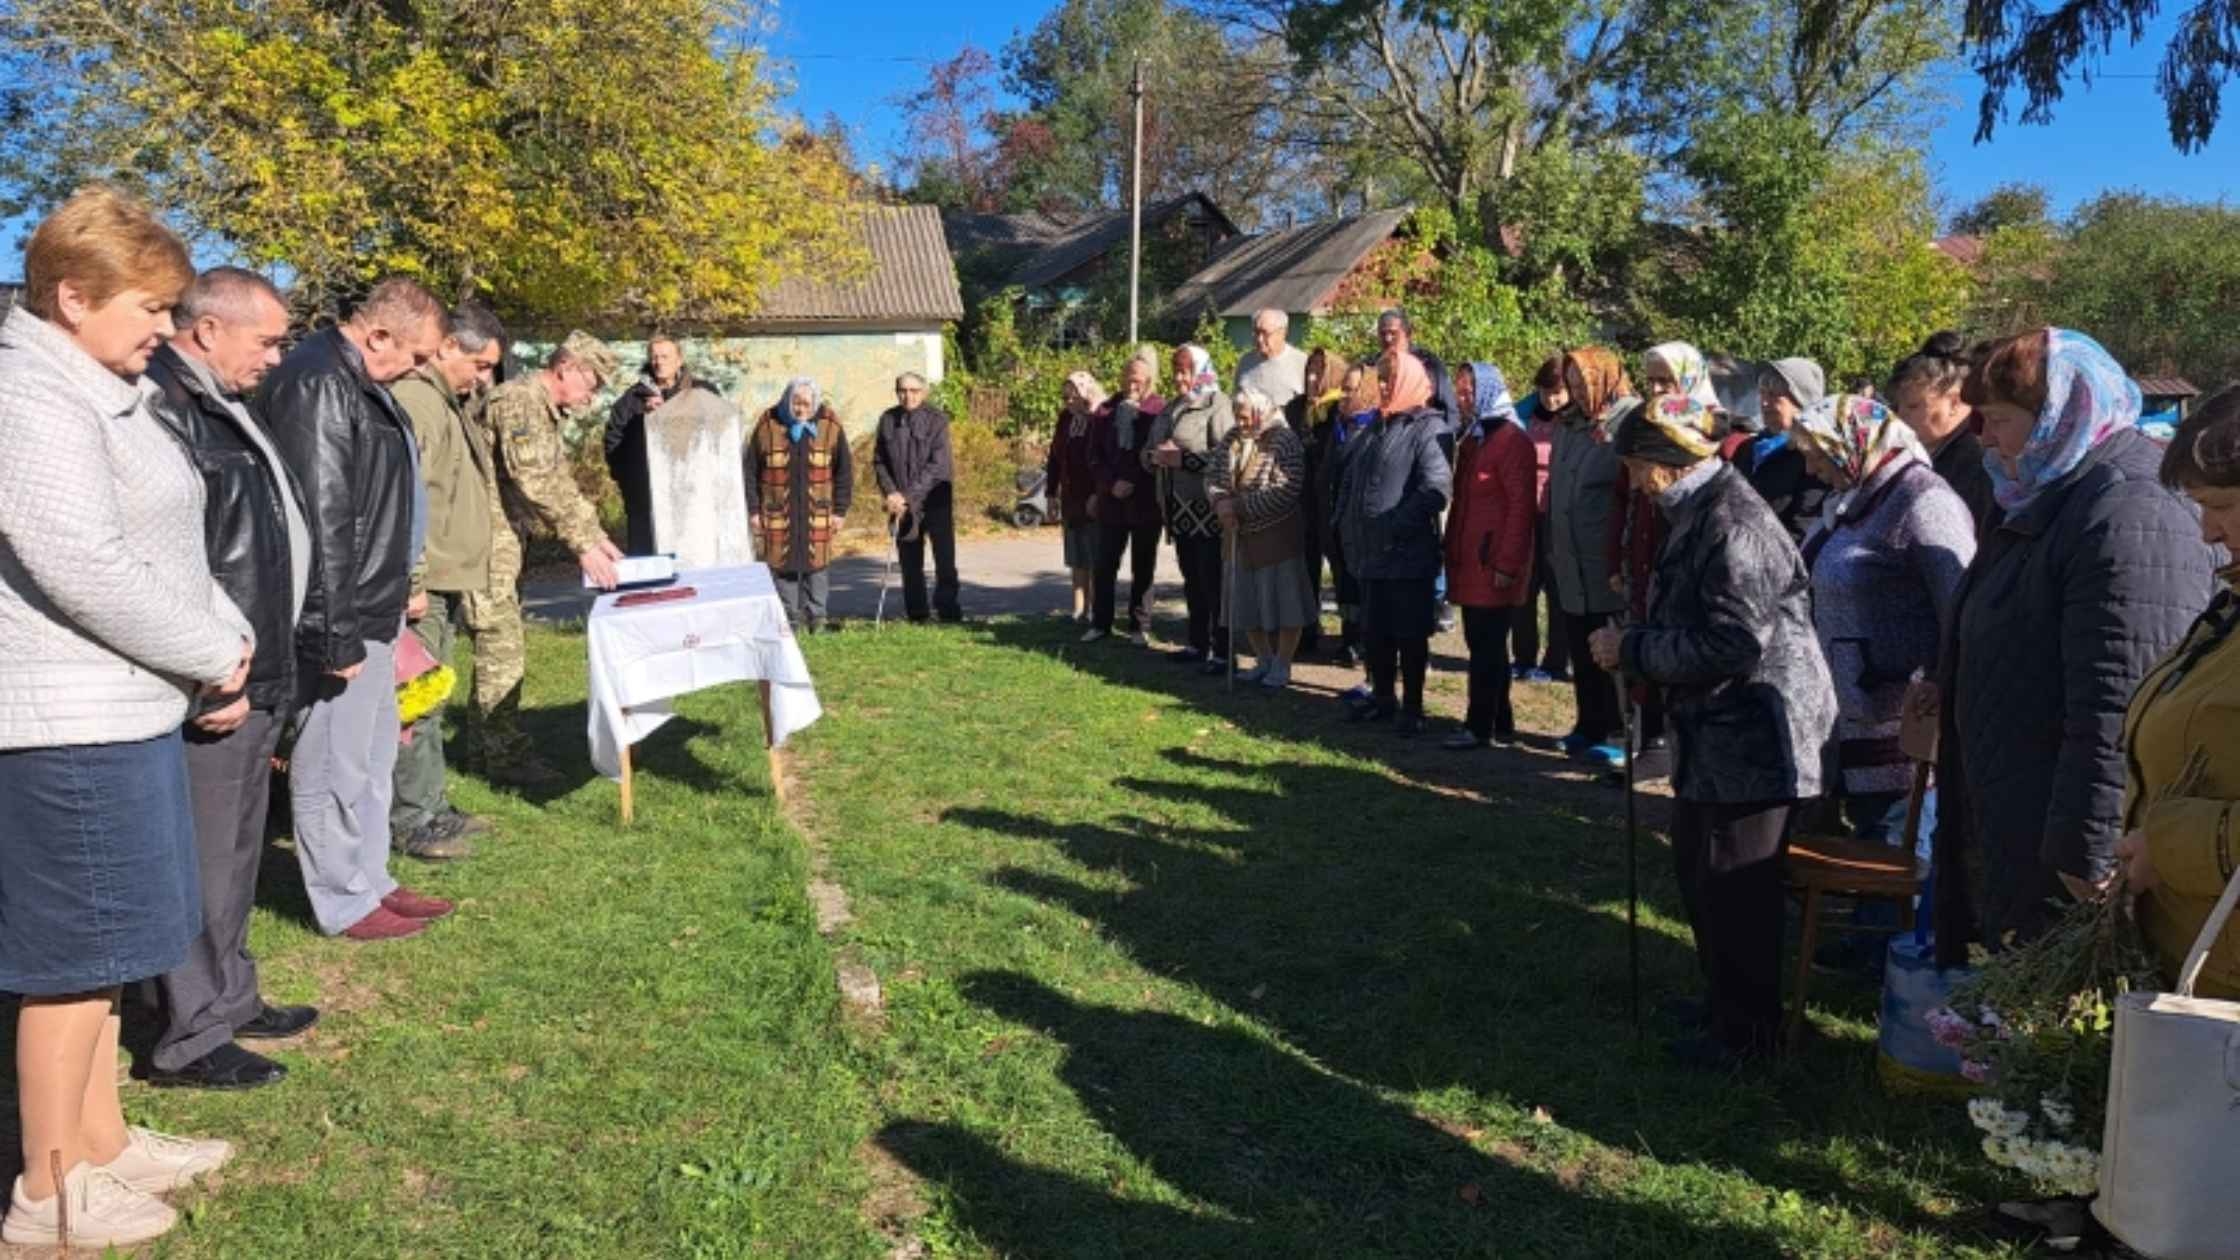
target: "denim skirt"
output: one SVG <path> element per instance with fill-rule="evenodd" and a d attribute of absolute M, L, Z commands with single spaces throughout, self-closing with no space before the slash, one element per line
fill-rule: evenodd
<path fill-rule="evenodd" d="M 0 751 L 0 991 L 36 996 L 69 995 L 108 988 L 164 974 L 180 965 L 201 924 L 198 866 L 181 734 L 177 731 L 139 742 Z"/>

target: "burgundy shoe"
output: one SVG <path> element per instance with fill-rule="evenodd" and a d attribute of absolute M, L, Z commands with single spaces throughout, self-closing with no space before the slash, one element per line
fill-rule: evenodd
<path fill-rule="evenodd" d="M 401 917 L 425 922 L 444 918 L 453 912 L 454 904 L 450 901 L 426 895 L 405 887 L 400 886 L 382 899 L 383 908 Z"/>
<path fill-rule="evenodd" d="M 378 907 L 359 921 L 343 931 L 342 935 L 350 939 L 365 942 L 399 939 L 416 935 L 426 928 L 423 921 L 398 914 L 384 907 Z"/>

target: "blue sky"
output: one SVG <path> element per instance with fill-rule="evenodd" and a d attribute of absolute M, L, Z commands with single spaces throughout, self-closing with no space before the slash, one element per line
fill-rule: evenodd
<path fill-rule="evenodd" d="M 1947 77 L 1948 120 L 1932 137 L 1932 155 L 1942 192 L 1955 209 L 2003 182 L 2026 181 L 2046 185 L 2059 211 L 2104 190 L 2122 188 L 2200 199 L 2240 197 L 2240 84 L 2230 90 L 2219 136 L 2203 152 L 2182 155 L 2173 147 L 2152 78 L 2168 24 L 2152 30 L 2140 50 L 2119 50 L 2098 67 L 2106 74 L 2089 89 L 2073 81 L 2053 123 L 2044 127 L 2004 126 L 1989 145 L 1974 145 L 1977 80 L 1959 66 Z M 814 120 L 834 112 L 849 125 L 863 160 L 884 160 L 898 138 L 899 123 L 890 98 L 922 79 L 923 65 L 906 59 L 947 57 L 968 41 L 995 52 L 1019 29 L 1031 27 L 1055 5 L 1054 0 L 980 0 L 968 8 L 914 0 L 782 0 L 772 51 L 793 60 L 796 89 L 788 104 Z"/>

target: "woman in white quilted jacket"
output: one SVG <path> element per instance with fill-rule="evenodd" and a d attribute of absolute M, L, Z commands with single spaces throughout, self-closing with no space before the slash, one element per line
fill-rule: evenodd
<path fill-rule="evenodd" d="M 229 696 L 244 690 L 252 643 L 249 625 L 212 580 L 203 546 L 203 482 L 159 425 L 136 378 L 172 326 L 169 310 L 194 273 L 184 248 L 146 209 L 110 190 L 82 189 L 35 230 L 25 257 L 26 290 L 0 329 L 0 695 L 0 990 L 23 995 L 16 1050 L 24 1173 L 15 1181 L 0 1240 L 15 1245 L 125 1246 L 167 1232 L 178 1214 L 157 1197 L 222 1164 L 231 1148 L 125 1126 L 115 1074 L 118 988 L 177 967 L 200 924 L 198 878 L 180 728 L 197 691 Z M 246 697 L 201 719 L 214 730 L 245 717 Z"/>

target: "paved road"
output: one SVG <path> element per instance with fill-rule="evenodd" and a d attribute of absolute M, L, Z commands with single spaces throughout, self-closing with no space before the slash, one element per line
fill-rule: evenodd
<path fill-rule="evenodd" d="M 1070 608 L 1069 577 L 1062 563 L 1062 542 L 1056 528 L 1045 528 L 1032 534 L 960 541 L 958 556 L 964 609 L 969 616 L 1034 615 Z M 832 566 L 831 612 L 840 619 L 871 619 L 876 614 L 884 557 L 868 555 L 838 559 Z M 591 600 L 578 586 L 553 581 L 532 583 L 525 589 L 525 606 L 530 615 L 551 621 L 579 618 L 587 612 Z M 1170 547 L 1161 546 L 1157 593 L 1180 604 L 1180 577 Z M 899 574 L 887 594 L 886 615 L 899 616 L 902 609 Z M 1129 579 L 1123 564 L 1120 598 L 1124 600 Z"/>

